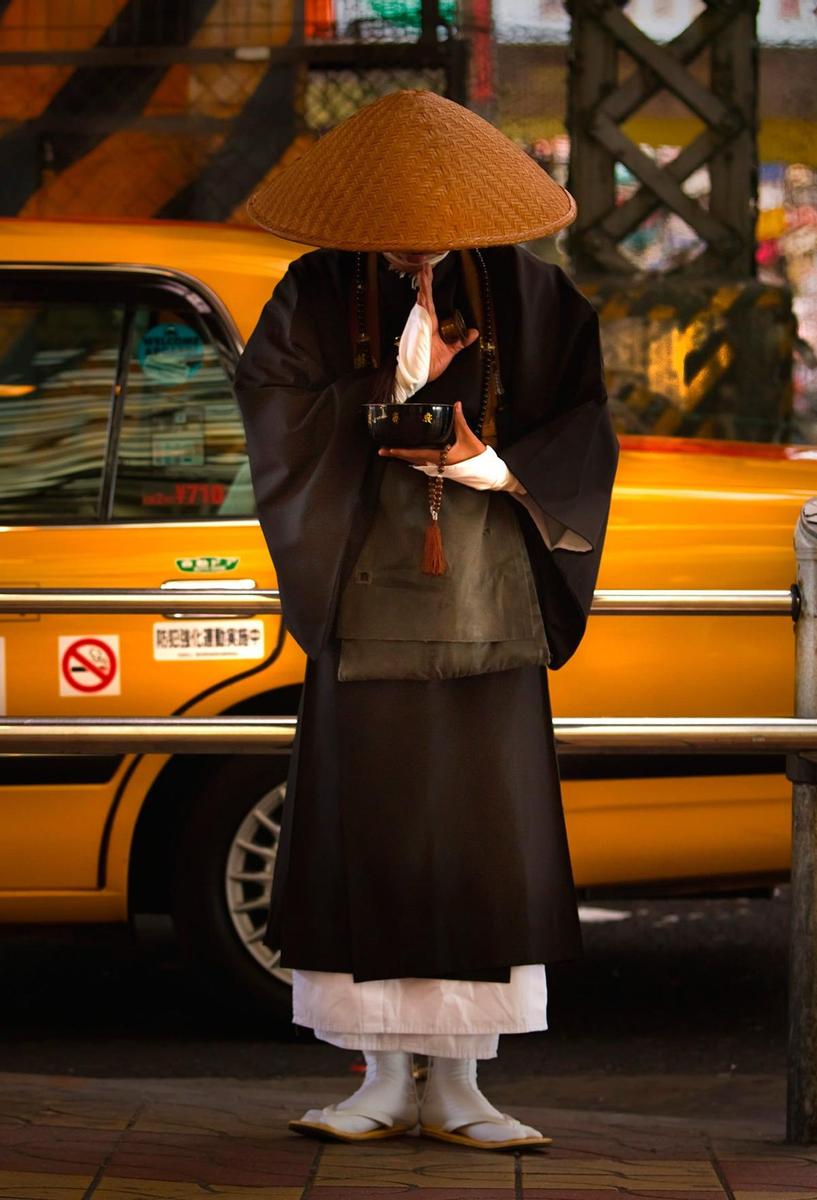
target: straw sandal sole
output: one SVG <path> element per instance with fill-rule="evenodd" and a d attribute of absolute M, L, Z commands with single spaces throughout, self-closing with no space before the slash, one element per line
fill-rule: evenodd
<path fill-rule="evenodd" d="M 323 1140 L 347 1142 L 359 1142 L 373 1140 L 380 1140 L 402 1136 L 408 1133 L 413 1127 L 406 1124 L 397 1124 L 393 1126 L 365 1132 L 346 1132 L 322 1123 L 307 1122 L 300 1120 L 292 1120 L 287 1123 L 289 1129 L 299 1134 Z"/>
<path fill-rule="evenodd" d="M 548 1137 L 508 1139 L 503 1141 L 487 1142 L 472 1138 L 467 1135 L 446 1131 L 437 1127 L 420 1125 L 420 1132 L 421 1136 L 474 1148 L 488 1150 L 498 1150 L 517 1147 L 544 1147 L 552 1144 L 553 1139 Z"/>

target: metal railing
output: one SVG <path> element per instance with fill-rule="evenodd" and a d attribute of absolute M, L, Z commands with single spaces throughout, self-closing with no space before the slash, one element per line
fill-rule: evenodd
<path fill-rule="evenodd" d="M 75 754 L 120 752 L 222 754 L 288 753 L 295 738 L 297 717 L 70 717 L 0 717 L 0 752 L 7 753 Z M 559 754 L 597 752 L 609 754 L 637 751 L 648 753 L 736 753 L 817 755 L 817 721 L 792 718 L 553 718 L 553 729 Z"/>
<path fill-rule="evenodd" d="M 8 588 L 0 590 L 0 614 L 139 613 L 234 616 L 251 614 L 274 615 L 282 611 L 278 590 L 218 588 L 214 586 L 193 591 L 166 589 L 50 589 Z M 591 610 L 592 615 L 675 615 L 796 616 L 796 600 L 791 589 L 600 589 L 595 592 Z"/>
<path fill-rule="evenodd" d="M 46 589 L 16 588 L 0 590 L 0 614 L 16 615 L 81 614 L 144 614 L 233 617 L 252 615 L 276 615 L 281 613 L 280 595 L 277 590 L 208 587 L 182 591 L 169 588 L 149 589 Z"/>
<path fill-rule="evenodd" d="M 809 1143 L 817 1140 L 817 965 L 817 677 L 817 499 L 803 507 L 796 533 L 797 583 L 789 589 L 602 589 L 596 591 L 590 613 L 603 616 L 671 615 L 787 616 L 796 623 L 796 717 L 700 718 L 555 718 L 552 725 L 559 753 L 593 752 L 607 754 L 636 750 L 645 753 L 785 753 L 793 791 L 792 910 L 787 1135 L 790 1142 Z M 165 753 L 289 753 L 295 736 L 297 717 L 260 717 L 0 718 L 0 753 L 66 754 L 112 752 Z M 0 615 L 74 613 L 162 614 L 168 617 L 274 615 L 281 613 L 280 596 L 275 590 L 208 587 L 184 592 L 168 589 L 7 589 L 0 591 Z"/>

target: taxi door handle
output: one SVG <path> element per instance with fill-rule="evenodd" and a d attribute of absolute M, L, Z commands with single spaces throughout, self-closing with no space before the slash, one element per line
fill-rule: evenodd
<path fill-rule="evenodd" d="M 204 580 L 198 579 L 194 580 L 177 578 L 164 581 L 160 586 L 162 590 L 175 591 L 209 591 L 218 589 L 233 590 L 255 590 L 257 586 L 255 579 Z M 177 620 L 216 619 L 225 614 L 209 613 L 185 614 L 168 611 L 163 616 Z"/>
<path fill-rule="evenodd" d="M 160 586 L 163 589 L 186 590 L 210 590 L 225 589 L 252 590 L 258 587 L 256 581 L 252 579 L 204 580 L 194 580 L 178 578 L 162 582 Z"/>

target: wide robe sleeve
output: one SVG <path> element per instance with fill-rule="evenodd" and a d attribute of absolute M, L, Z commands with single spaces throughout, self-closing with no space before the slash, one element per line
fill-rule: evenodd
<path fill-rule="evenodd" d="M 343 289 L 318 250 L 292 263 L 265 306 L 237 366 L 234 385 L 247 436 L 247 450 L 261 525 L 277 575 L 285 624 L 303 649 L 316 658 L 327 640 L 338 589 L 345 550 L 360 509 L 371 449 L 359 405 L 369 399 L 375 374 L 373 369 L 352 369 L 348 333 L 344 320 Z"/>
<path fill-rule="evenodd" d="M 511 427 L 506 429 L 499 454 L 527 492 L 525 509 L 520 504 L 518 513 L 528 548 L 552 656 L 550 670 L 559 669 L 574 654 L 584 634 L 599 570 L 620 447 L 608 407 L 597 313 L 561 269 L 537 261 L 526 251 L 518 258 L 519 338 L 511 380 Z M 530 512 L 531 501 L 538 507 L 549 530 L 560 533 L 559 542 L 549 544 Z"/>

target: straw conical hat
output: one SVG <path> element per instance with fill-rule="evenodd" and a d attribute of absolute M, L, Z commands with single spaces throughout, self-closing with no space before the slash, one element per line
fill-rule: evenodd
<path fill-rule="evenodd" d="M 467 108 L 427 90 L 398 90 L 361 109 L 330 131 L 294 162 L 256 190 L 247 203 L 248 212 L 258 224 L 284 238 L 315 246 L 354 250 L 441 250 L 514 243 L 550 235 L 574 221 L 576 210 L 574 198 L 507 137 Z"/>

